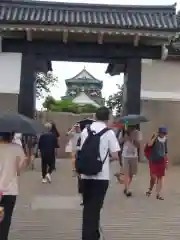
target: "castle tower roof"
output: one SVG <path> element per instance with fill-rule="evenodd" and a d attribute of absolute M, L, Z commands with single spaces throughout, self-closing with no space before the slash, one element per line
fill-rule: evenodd
<path fill-rule="evenodd" d="M 78 84 L 82 83 L 86 83 L 97 84 L 102 86 L 102 84 L 103 82 L 97 79 L 92 75 L 84 68 L 82 71 L 75 76 L 69 79 L 66 79 L 65 81 L 67 86 L 70 83 L 76 83 L 74 84 L 80 83 Z"/>

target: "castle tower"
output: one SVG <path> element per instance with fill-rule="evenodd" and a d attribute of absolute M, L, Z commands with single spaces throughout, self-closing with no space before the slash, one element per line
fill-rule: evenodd
<path fill-rule="evenodd" d="M 82 71 L 72 78 L 68 79 L 65 80 L 67 89 L 66 94 L 67 95 L 62 98 L 71 100 L 75 103 L 82 105 L 89 104 L 91 104 L 97 107 L 104 105 L 104 99 L 102 98 L 102 94 L 103 82 L 97 79 L 93 76 L 84 68 Z"/>

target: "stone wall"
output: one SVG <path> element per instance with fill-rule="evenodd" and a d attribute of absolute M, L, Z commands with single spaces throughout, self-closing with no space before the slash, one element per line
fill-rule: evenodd
<path fill-rule="evenodd" d="M 53 121 L 55 123 L 60 134 L 60 148 L 58 151 L 58 157 L 63 157 L 61 158 L 67 157 L 67 154 L 65 152 L 65 147 L 68 141 L 68 137 L 66 135 L 67 131 L 78 121 L 85 118 L 89 117 L 92 118 L 93 116 L 93 114 L 79 114 L 65 113 L 47 112 L 39 112 L 37 115 L 37 119 L 41 120 L 44 123 L 49 121 Z"/>
<path fill-rule="evenodd" d="M 10 111 L 14 112 L 18 111 L 18 94 L 4 93 L 0 93 L 0 111 L 3 112 Z"/>

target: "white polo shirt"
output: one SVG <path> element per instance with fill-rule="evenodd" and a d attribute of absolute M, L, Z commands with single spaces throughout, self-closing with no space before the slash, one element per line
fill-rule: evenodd
<path fill-rule="evenodd" d="M 104 159 L 106 155 L 108 150 L 109 150 L 110 153 L 112 153 L 120 151 L 120 147 L 117 139 L 113 130 L 109 130 L 101 136 L 100 143 L 100 155 L 101 159 Z M 108 155 L 105 162 L 103 165 L 102 171 L 96 175 L 94 176 L 87 176 L 82 174 L 81 177 L 83 179 L 88 179 L 105 180 L 109 180 L 110 178 L 110 159 Z M 107 127 L 105 123 L 103 122 L 98 121 L 91 124 L 90 128 L 97 133 Z M 87 129 L 86 128 L 82 131 L 81 136 L 81 148 L 88 135 Z"/>

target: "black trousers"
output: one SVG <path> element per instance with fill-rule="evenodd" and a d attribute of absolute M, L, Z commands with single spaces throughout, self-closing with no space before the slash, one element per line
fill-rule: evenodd
<path fill-rule="evenodd" d="M 53 157 L 52 155 L 52 166 L 53 170 L 56 170 L 56 153 Z"/>
<path fill-rule="evenodd" d="M 82 240 L 99 240 L 100 236 L 99 230 L 100 224 L 100 215 L 101 209 L 103 205 L 104 199 L 108 188 L 109 182 L 108 180 L 86 180 L 84 179 L 80 181 L 82 181 L 83 191 L 83 205 L 84 203 L 83 212 L 82 235 Z"/>
<path fill-rule="evenodd" d="M 79 175 L 78 178 L 78 192 L 79 194 L 83 194 L 83 181 L 80 177 Z"/>
<path fill-rule="evenodd" d="M 42 173 L 42 177 L 45 178 L 47 173 L 51 174 L 53 170 L 54 164 L 54 159 L 53 157 L 55 156 L 48 154 L 41 154 L 41 161 Z"/>
<path fill-rule="evenodd" d="M 16 196 L 10 195 L 7 195 L 3 196 L 1 201 L 0 202 L 0 206 L 4 208 L 4 214 L 5 212 L 4 218 L 2 222 L 0 222 L 0 240 L 8 240 L 8 236 L 10 228 L 12 215 L 13 211 L 16 201 Z"/>

